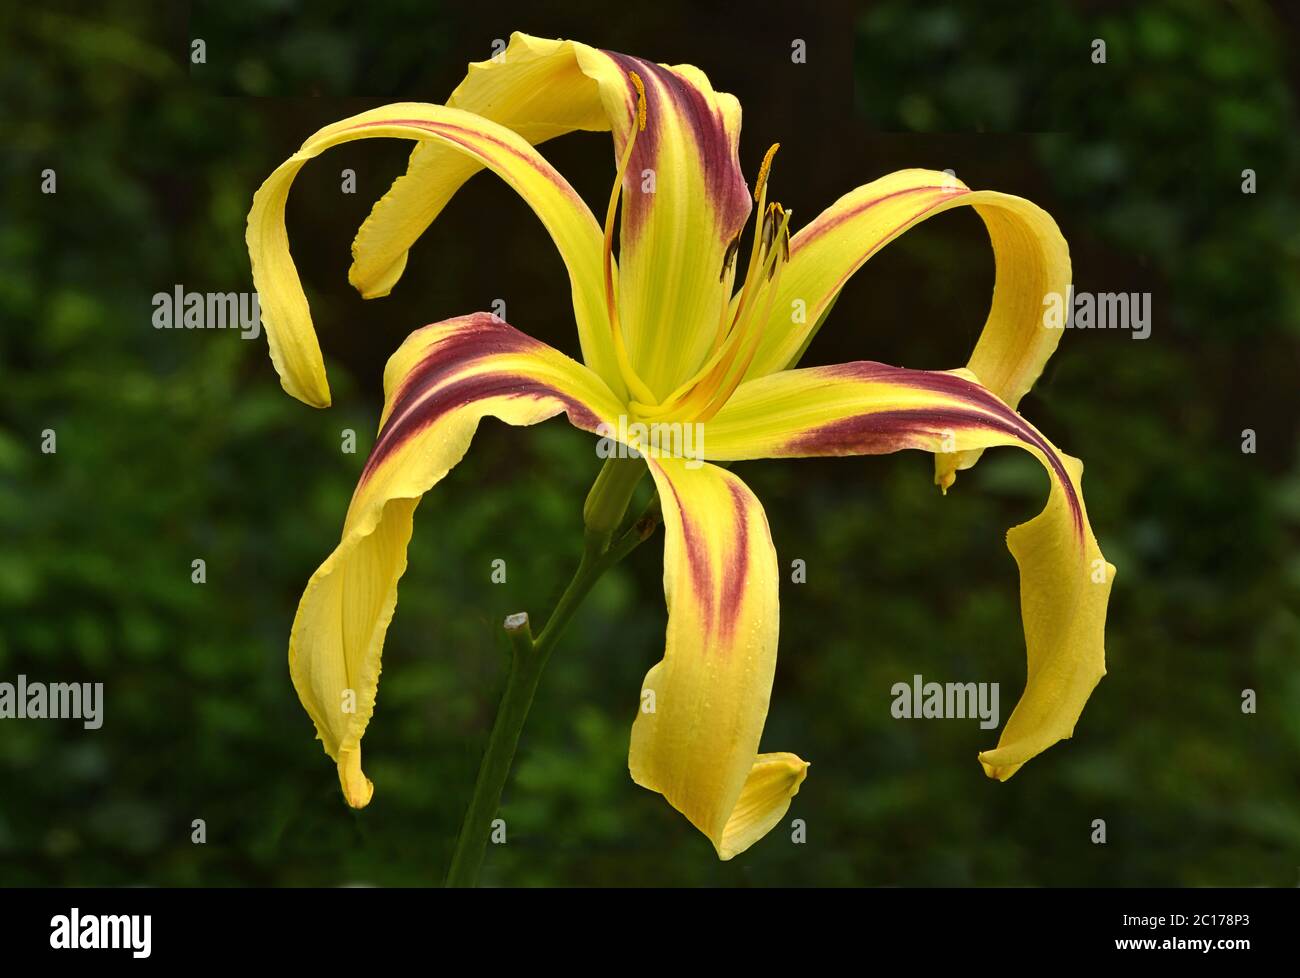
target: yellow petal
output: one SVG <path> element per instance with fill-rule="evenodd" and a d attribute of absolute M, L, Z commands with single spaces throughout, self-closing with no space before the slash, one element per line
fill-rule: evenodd
<path fill-rule="evenodd" d="M 794 365 L 806 348 L 823 317 L 849 278 L 878 250 L 921 221 L 958 206 L 972 205 L 986 224 L 995 257 L 996 277 L 991 310 L 968 364 L 981 383 L 1014 409 L 1038 377 L 1064 332 L 1044 323 L 1044 302 L 1049 293 L 1064 297 L 1072 278 L 1068 247 L 1053 219 L 1043 210 L 1023 198 L 990 191 L 971 191 L 962 182 L 943 172 L 911 169 L 887 175 L 841 197 L 791 240 L 791 256 L 765 337 L 748 376 L 755 377 Z M 980 455 L 978 451 L 939 457 L 935 473 L 950 483 L 953 470 L 971 467 Z"/>
<path fill-rule="evenodd" d="M 271 174 L 256 193 L 248 219 L 247 242 L 272 360 L 287 392 L 313 406 L 326 407 L 331 401 L 323 362 L 303 289 L 289 250 L 283 212 L 290 187 L 302 165 L 328 148 L 358 138 L 395 137 L 439 144 L 448 155 L 464 157 L 495 172 L 529 204 L 550 233 L 570 272 L 575 313 L 585 358 L 596 364 L 613 355 L 603 296 L 602 232 L 590 211 L 566 181 L 527 142 L 509 130 L 472 114 L 441 106 L 416 103 L 399 103 L 353 116 L 319 130 L 297 152 Z"/>
<path fill-rule="evenodd" d="M 724 275 L 724 259 L 750 213 L 752 205 L 737 156 L 741 116 L 739 102 L 729 94 L 715 92 L 703 72 L 687 64 L 671 67 L 616 55 L 619 66 L 643 78 L 648 102 L 646 131 L 638 136 L 624 183 L 619 259 L 619 314 L 624 320 L 633 367 L 655 395 L 665 397 L 696 371 L 708 357 L 731 292 L 735 262 Z M 615 108 L 626 93 L 607 85 L 602 92 L 615 123 L 622 121 Z M 628 126 L 615 127 L 616 153 L 624 149 Z"/>
<path fill-rule="evenodd" d="M 647 459 L 662 502 L 665 531 L 664 583 L 669 615 L 664 658 L 647 673 L 632 734 L 629 767 L 635 782 L 660 793 L 712 841 L 721 859 L 729 859 L 756 842 L 781 819 L 802 782 L 807 765 L 792 754 L 757 754 L 775 670 L 779 618 L 776 557 L 761 504 L 739 478 L 715 466 L 666 457 Z"/>
<path fill-rule="evenodd" d="M 721 858 L 726 860 L 745 850 L 772 830 L 783 818 L 805 777 L 809 764 L 792 753 L 759 754 L 751 770 L 739 799 L 726 825 L 718 851 Z"/>
<path fill-rule="evenodd" d="M 705 74 L 690 65 L 665 66 L 569 41 L 547 40 L 515 32 L 507 49 L 494 59 L 470 65 L 469 73 L 446 102 L 508 127 L 533 144 L 576 130 L 612 130 L 617 161 L 636 122 L 636 93 L 628 73 L 634 70 L 644 82 L 648 106 L 646 131 L 640 133 L 624 183 L 618 292 L 619 312 L 634 369 L 656 394 L 664 395 L 696 368 L 709 351 L 730 283 L 721 279 L 723 257 L 752 207 L 737 157 L 741 107 L 732 95 L 715 92 Z M 377 204 L 357 235 L 350 280 L 367 297 L 387 294 L 402 272 L 408 250 L 478 166 L 428 143 L 413 150 L 407 171 Z M 622 394 L 608 363 L 593 362 L 583 347 L 588 363 Z"/>
<path fill-rule="evenodd" d="M 292 680 L 328 755 L 337 761 L 341 786 L 348 803 L 359 808 L 368 803 L 374 788 L 361 770 L 360 741 L 374 710 L 384 637 L 396 605 L 398 581 L 405 570 L 413 514 L 421 496 L 445 476 L 466 452 L 480 419 L 490 415 L 513 425 L 531 425 L 564 412 L 575 426 L 591 431 L 617 417 L 620 405 L 593 372 L 486 313 L 430 325 L 413 333 L 393 355 L 385 371 L 386 401 L 379 432 L 348 510 L 340 544 L 312 576 L 301 600 L 291 633 L 289 657 Z"/>
<path fill-rule="evenodd" d="M 373 796 L 373 783 L 364 775 L 361 765 L 361 752 L 358 746 L 355 750 L 339 750 L 337 766 L 342 790 L 347 803 L 354 808 L 365 808 Z"/>
<path fill-rule="evenodd" d="M 572 43 L 539 39 L 516 33 L 505 51 L 494 60 L 469 65 L 468 75 L 446 101 L 448 107 L 469 111 L 513 131 L 530 144 L 536 144 L 573 130 L 607 130 L 609 126 L 602 104 L 594 96 L 595 83 L 580 68 L 574 56 Z M 468 178 L 479 171 L 483 164 L 449 146 L 427 141 L 412 149 L 407 171 L 375 205 L 356 235 L 352 248 L 353 261 L 348 280 L 366 299 L 387 295 L 403 273 L 409 248 L 426 230 Z"/>
<path fill-rule="evenodd" d="M 979 759 L 987 775 L 1005 782 L 1026 761 L 1058 741 L 1072 736 L 1077 720 L 1091 692 L 1104 673 L 1104 620 L 1115 568 L 1104 560 L 1089 532 L 1082 565 L 1076 548 L 1061 530 L 1067 504 L 1055 481 L 1052 498 L 1043 514 L 1008 531 L 1007 543 L 1020 568 L 1022 617 L 1029 651 L 1029 683 L 1002 732 L 996 749 L 980 752 Z M 1076 489 L 1081 488 L 1083 465 L 1078 459 L 1062 454 L 1061 459 Z"/>
<path fill-rule="evenodd" d="M 705 429 L 705 454 L 713 460 L 880 454 L 906 449 L 943 453 L 980 451 L 991 446 L 1013 445 L 1032 453 L 1044 466 L 1051 480 L 1047 505 L 1039 516 L 1009 531 L 1007 543 L 1020 568 L 1021 605 L 1028 660 L 1026 691 L 1005 726 L 997 748 L 979 755 L 988 776 L 1006 780 L 1026 761 L 1072 732 L 1086 702 L 1104 672 L 1104 631 L 1106 610 L 1115 568 L 1104 559 L 1089 524 L 1081 492 L 1082 463 L 1056 449 L 1042 434 L 964 371 L 942 372 L 908 370 L 865 361 L 776 373 L 744 383 Z"/>

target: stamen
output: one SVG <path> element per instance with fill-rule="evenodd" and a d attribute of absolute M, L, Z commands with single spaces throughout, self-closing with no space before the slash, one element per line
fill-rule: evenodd
<path fill-rule="evenodd" d="M 776 228 L 776 212 L 779 205 L 774 202 L 767 207 L 764 216 L 762 226 L 762 250 L 765 255 L 770 248 Z"/>
<path fill-rule="evenodd" d="M 768 216 L 765 205 L 766 197 L 766 184 L 774 156 L 781 144 L 775 142 L 767 151 L 762 162 L 755 186 L 755 199 L 758 205 L 756 209 L 754 238 L 747 270 L 740 291 L 740 301 L 731 324 L 732 329 L 743 316 L 748 302 L 752 294 L 751 285 L 754 281 L 754 272 L 764 251 L 763 243 L 765 223 Z M 726 326 L 726 308 L 724 307 L 712 348 L 712 352 L 716 353 L 722 346 L 728 334 Z"/>
<path fill-rule="evenodd" d="M 785 211 L 780 204 L 775 202 L 771 205 L 773 214 L 773 236 L 780 241 L 783 260 L 788 262 L 788 222 Z M 777 267 L 777 263 L 773 263 L 768 266 L 766 278 L 770 281 Z M 775 231 L 779 221 L 781 232 Z M 772 247 L 772 242 L 768 241 L 767 248 Z"/>
<path fill-rule="evenodd" d="M 789 226 L 791 215 L 778 203 L 766 204 L 766 185 L 778 144 L 773 144 L 764 156 L 755 185 L 756 202 L 754 239 L 744 281 L 736 297 L 722 305 L 717 331 L 708 360 L 693 376 L 660 401 L 633 402 L 632 406 L 641 416 L 654 417 L 679 414 L 685 417 L 699 416 L 704 420 L 716 413 L 739 385 L 755 356 L 775 299 L 776 285 L 774 278 L 780 266 L 789 261 Z M 725 279 L 738 250 L 738 236 L 726 249 L 720 281 Z M 754 304 L 761 298 L 766 298 L 762 316 L 753 316 Z"/>
<path fill-rule="evenodd" d="M 638 94 L 637 109 L 637 115 L 638 131 L 644 131 L 646 127 L 647 115 L 647 102 L 644 84 L 638 74 L 634 71 L 629 71 L 630 79 Z"/>
<path fill-rule="evenodd" d="M 715 389 L 709 404 L 696 420 L 706 421 L 717 412 L 740 384 L 755 355 L 769 321 L 779 282 L 774 276 L 785 264 L 777 261 L 779 252 L 774 248 L 768 255 L 763 270 L 766 298 L 761 315 L 751 315 L 736 328 L 737 339 L 724 363 L 715 369 L 716 382 L 710 385 Z M 788 234 L 791 213 L 782 209 L 783 220 L 775 234 L 779 237 Z M 740 368 L 733 371 L 733 367 L 738 363 Z M 743 349 L 743 354 L 737 355 Z"/>
<path fill-rule="evenodd" d="M 738 308 L 736 320 L 725 342 L 690 381 L 682 385 L 660 404 L 645 409 L 646 416 L 661 416 L 672 413 L 705 421 L 719 410 L 742 380 L 757 351 L 774 303 L 779 279 L 773 277 L 785 263 L 777 258 L 789 253 L 783 248 L 769 248 L 756 278 L 756 283 L 746 295 L 756 300 L 760 292 L 767 300 L 760 316 L 741 316 Z M 788 238 L 792 212 L 780 208 L 781 222 L 773 233 L 775 240 L 783 241 Z M 739 371 L 732 371 L 738 361 L 740 365 Z"/>
<path fill-rule="evenodd" d="M 711 420 L 722 408 L 742 382 L 757 353 L 766 326 L 770 319 L 778 289 L 781 271 L 787 263 L 783 261 L 771 263 L 767 272 L 768 284 L 766 299 L 761 316 L 755 319 L 756 326 L 750 329 L 745 353 L 739 360 L 737 369 L 733 372 L 729 366 L 724 376 L 724 382 L 719 386 L 710 402 L 693 420 L 702 423 Z M 779 232 L 780 236 L 788 236 L 789 218 L 788 212 Z"/>
<path fill-rule="evenodd" d="M 737 256 L 740 243 L 739 233 L 728 246 L 725 252 L 719 279 L 720 282 L 724 280 L 728 272 L 732 266 Z"/>
<path fill-rule="evenodd" d="M 780 143 L 774 143 L 767 151 L 761 164 L 755 186 L 754 197 L 755 201 L 760 203 L 760 209 L 766 183 L 774 156 L 780 147 Z"/>

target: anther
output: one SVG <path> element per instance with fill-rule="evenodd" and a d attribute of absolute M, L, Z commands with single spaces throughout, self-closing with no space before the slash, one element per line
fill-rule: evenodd
<path fill-rule="evenodd" d="M 778 202 L 773 202 L 770 206 L 772 217 L 772 235 L 768 236 L 765 228 L 765 246 L 769 251 L 775 242 L 779 242 L 782 262 L 789 262 L 789 213 Z M 766 278 L 770 282 L 777 268 L 777 261 L 772 261 L 768 264 Z"/>
<path fill-rule="evenodd" d="M 756 202 L 760 201 L 768 176 L 774 155 L 781 145 L 775 142 L 767 151 L 762 162 L 756 181 L 754 193 L 754 198 Z"/>
<path fill-rule="evenodd" d="M 763 220 L 761 238 L 762 245 L 760 256 L 764 256 L 770 251 L 779 221 L 783 213 L 778 203 L 772 202 L 766 209 Z"/>
<path fill-rule="evenodd" d="M 647 102 L 644 84 L 638 74 L 633 71 L 629 71 L 629 75 L 637 94 L 637 119 L 638 131 L 644 131 L 646 127 L 647 115 Z"/>
<path fill-rule="evenodd" d="M 740 245 L 740 235 L 738 234 L 731 242 L 728 246 L 724 254 L 721 271 L 719 277 L 720 282 L 724 280 L 727 273 L 735 262 Z"/>

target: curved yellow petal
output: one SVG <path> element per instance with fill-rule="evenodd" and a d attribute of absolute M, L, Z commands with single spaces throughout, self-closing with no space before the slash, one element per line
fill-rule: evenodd
<path fill-rule="evenodd" d="M 405 569 L 413 515 L 420 498 L 463 458 L 481 418 L 490 415 L 513 425 L 531 425 L 564 412 L 573 425 L 591 431 L 617 417 L 621 407 L 601 380 L 585 367 L 484 312 L 432 325 L 414 332 L 390 358 L 384 375 L 386 399 L 378 435 L 349 507 L 340 544 L 312 576 L 301 599 L 291 634 L 289 656 L 291 676 L 301 701 L 314 722 L 326 753 L 336 761 L 347 803 L 360 808 L 369 802 L 373 789 L 361 769 L 360 742 L 375 706 L 383 641 L 396 604 L 398 582 Z"/>
<path fill-rule="evenodd" d="M 791 752 L 759 754 L 747 777 L 739 799 L 726 823 L 718 849 L 720 857 L 725 860 L 744 851 L 776 827 L 788 810 L 792 799 L 806 777 L 809 764 Z"/>
<path fill-rule="evenodd" d="M 616 162 L 636 124 L 637 94 L 628 74 L 635 71 L 644 82 L 648 106 L 646 131 L 639 133 L 624 183 L 618 292 L 619 312 L 634 368 L 654 392 L 663 396 L 705 359 L 732 280 L 722 276 L 723 259 L 752 207 L 737 157 L 741 107 L 733 96 L 714 91 L 705 74 L 690 65 L 665 66 L 565 40 L 547 40 L 515 32 L 506 50 L 492 60 L 471 64 L 468 75 L 446 102 L 512 129 L 531 144 L 577 130 L 613 130 Z M 478 165 L 428 143 L 413 150 L 407 171 L 375 206 L 355 239 L 350 280 L 367 298 L 387 294 L 400 276 L 410 248 Z M 620 387 L 601 365 L 599 371 L 617 391 Z"/>
<path fill-rule="evenodd" d="M 247 242 L 271 356 L 286 392 L 313 406 L 324 407 L 331 403 L 324 366 L 302 285 L 290 254 L 284 218 L 285 205 L 294 177 L 305 163 L 328 148 L 351 140 L 380 137 L 402 138 L 437 144 L 450 156 L 463 157 L 494 171 L 528 203 L 548 230 L 568 268 L 573 290 L 573 302 L 584 356 L 593 366 L 614 361 L 603 296 L 602 232 L 588 208 L 563 177 L 548 164 L 532 146 L 511 131 L 465 111 L 421 103 L 398 103 L 356 115 L 321 129 L 268 177 L 256 194 L 248 217 Z"/>
<path fill-rule="evenodd" d="M 544 40 L 515 32 L 507 49 L 494 60 L 470 64 L 467 76 L 447 99 L 446 106 L 471 112 L 511 130 L 532 145 L 575 130 L 609 130 L 604 108 L 594 93 L 596 83 L 584 73 L 574 56 L 572 42 Z M 481 170 L 481 162 L 438 143 L 421 143 L 412 150 L 406 174 L 398 178 L 385 196 L 376 203 L 354 239 L 349 281 L 366 299 L 387 295 L 402 275 L 409 250 L 469 177 Z"/>
<path fill-rule="evenodd" d="M 1044 300 L 1052 293 L 1064 298 L 1072 278 L 1068 247 L 1055 222 L 1045 211 L 1025 199 L 991 191 L 972 191 L 948 173 L 918 169 L 894 172 L 844 195 L 792 238 L 790 258 L 767 330 L 748 377 L 756 377 L 792 366 L 802 355 L 828 309 L 850 277 L 879 249 L 921 221 L 958 206 L 973 206 L 986 225 L 994 252 L 996 276 L 991 309 L 967 366 L 986 387 L 1014 409 L 1039 376 L 1064 332 L 1044 323 Z M 973 466 L 980 453 L 975 451 L 937 458 L 937 474 L 950 482 L 953 471 Z"/>
<path fill-rule="evenodd" d="M 1082 462 L 1058 451 L 1041 433 L 985 388 L 974 382 L 969 371 L 941 372 L 908 370 L 865 361 L 776 373 L 744 383 L 706 428 L 705 455 L 714 460 L 876 454 L 914 448 L 942 455 L 1012 444 L 1031 453 L 1043 464 L 1051 480 L 1047 504 L 1040 515 L 1008 532 L 1006 541 L 1020 569 L 1021 606 L 1028 656 L 1027 682 L 1023 696 L 1003 729 L 997 748 L 980 754 L 987 775 L 1005 781 L 1026 761 L 1063 738 L 1070 737 L 1088 697 L 1104 673 L 1104 633 L 1106 609 L 1115 570 L 1102 555 L 1088 521 L 1081 491 Z M 941 475 L 935 480 L 946 489 L 949 483 Z"/>
<path fill-rule="evenodd" d="M 649 671 L 642 686 L 641 704 L 632 732 L 629 767 L 635 782 L 660 793 L 712 841 L 721 859 L 730 859 L 762 837 L 782 818 L 805 776 L 807 764 L 791 753 L 757 754 L 775 669 L 779 618 L 776 557 L 761 504 L 739 478 L 724 469 L 669 457 L 647 458 L 662 503 L 665 531 L 664 584 L 669 614 L 664 658 Z"/>

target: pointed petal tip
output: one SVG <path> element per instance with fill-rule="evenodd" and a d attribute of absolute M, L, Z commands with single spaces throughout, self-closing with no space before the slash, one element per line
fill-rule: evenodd
<path fill-rule="evenodd" d="M 810 764 L 792 753 L 784 752 L 758 756 L 739 800 L 720 837 L 712 840 L 720 861 L 728 861 L 746 850 L 769 833 L 785 815 L 806 777 Z"/>
<path fill-rule="evenodd" d="M 396 259 L 381 267 L 373 267 L 377 264 L 364 249 L 364 237 L 367 232 L 367 225 L 371 219 L 367 217 L 367 221 L 359 230 L 352 246 L 353 261 L 348 272 L 349 283 L 363 298 L 369 300 L 388 296 L 402 276 L 406 267 L 409 256 L 409 251 L 403 251 Z"/>
<path fill-rule="evenodd" d="M 936 463 L 935 484 L 939 486 L 942 494 L 946 496 L 948 489 L 954 484 L 956 477 L 955 467 L 943 461 L 944 456 L 937 456 Z"/>
<path fill-rule="evenodd" d="M 286 381 L 282 383 L 283 389 L 296 399 L 312 408 L 323 409 L 331 407 L 332 399 L 328 386 L 304 388 Z"/>
<path fill-rule="evenodd" d="M 355 809 L 365 808 L 372 799 L 374 790 L 373 782 L 364 775 L 361 766 L 360 748 L 341 751 L 338 761 L 338 770 L 343 793 L 348 805 Z"/>
<path fill-rule="evenodd" d="M 1001 782 L 1005 782 L 1019 770 L 1023 763 L 1005 764 L 991 763 L 989 759 L 996 751 L 987 751 L 978 753 L 978 758 L 986 776 L 991 779 Z"/>

